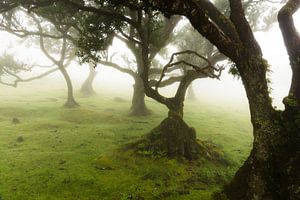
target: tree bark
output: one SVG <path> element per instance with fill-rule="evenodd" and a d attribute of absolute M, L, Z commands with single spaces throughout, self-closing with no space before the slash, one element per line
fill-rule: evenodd
<path fill-rule="evenodd" d="M 68 73 L 64 66 L 59 66 L 59 70 L 60 70 L 66 82 L 67 86 L 68 93 L 67 96 L 67 100 L 65 104 L 64 103 L 64 107 L 69 108 L 74 108 L 79 106 L 79 105 L 75 100 L 73 92 L 73 87 L 72 82 Z"/>
<path fill-rule="evenodd" d="M 293 14 L 299 9 L 300 5 L 300 1 L 298 0 L 289 0 L 286 4 L 280 11 L 278 15 L 278 20 L 284 41 L 289 57 L 290 63 L 292 70 L 292 80 L 289 95 L 290 100 L 294 99 L 297 103 L 299 106 L 300 104 L 300 36 L 297 30 L 296 29 L 293 19 Z M 290 103 L 292 102 L 286 102 L 286 104 Z"/>
<path fill-rule="evenodd" d="M 85 96 L 91 96 L 95 94 L 96 94 L 93 88 L 93 82 L 95 79 L 97 75 L 97 72 L 95 70 L 93 66 L 89 66 L 89 74 L 87 78 L 81 87 L 80 92 Z"/>
<path fill-rule="evenodd" d="M 200 147 L 197 141 L 195 128 L 189 127 L 183 119 L 182 112 L 183 114 L 183 108 L 176 110 L 170 110 L 168 113 L 168 117 L 164 120 L 162 122 L 159 127 L 161 135 L 161 139 L 163 143 L 165 143 L 166 148 L 168 157 L 187 158 L 185 159 L 191 160 L 197 158 L 199 151 Z"/>
<path fill-rule="evenodd" d="M 194 128 L 188 126 L 183 119 L 183 104 L 179 105 L 175 105 L 169 110 L 167 118 L 163 120 L 159 126 L 155 128 L 139 143 L 143 145 L 138 145 L 138 150 L 150 152 L 155 155 L 162 156 L 166 156 L 170 158 L 176 158 L 180 159 L 184 158 L 190 160 L 198 158 L 200 150 L 200 145 L 197 141 L 196 136 L 196 132 Z"/>
<path fill-rule="evenodd" d="M 300 160 L 299 135 L 300 132 L 299 127 L 295 126 L 295 121 L 285 118 L 282 112 L 278 112 L 273 109 L 269 95 L 268 88 L 265 76 L 267 65 L 265 61 L 259 55 L 247 57 L 245 54 L 243 57 L 244 61 L 237 65 L 240 71 L 246 91 L 248 97 L 251 115 L 251 119 L 253 126 L 253 133 L 254 137 L 253 148 L 250 155 L 242 167 L 238 171 L 230 184 L 226 186 L 224 191 L 229 198 L 233 200 L 239 199 L 244 200 L 262 199 L 267 200 L 288 199 L 295 200 L 300 198 L 295 188 L 299 188 L 299 175 L 295 176 L 295 171 Z M 258 72 L 253 77 L 253 71 Z"/>
<path fill-rule="evenodd" d="M 130 115 L 135 116 L 145 116 L 150 114 L 151 112 L 147 107 L 145 103 L 145 96 L 144 85 L 142 80 L 138 75 L 134 77 L 135 82 L 133 88 L 134 88 L 132 100 L 131 111 Z"/>

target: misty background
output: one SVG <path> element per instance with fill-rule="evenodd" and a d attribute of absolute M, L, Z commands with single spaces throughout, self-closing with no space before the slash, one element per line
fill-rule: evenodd
<path fill-rule="evenodd" d="M 278 23 L 274 23 L 273 27 L 266 32 L 256 32 L 255 34 L 258 41 L 262 48 L 264 57 L 271 66 L 269 76 L 271 83 L 271 88 L 277 88 L 271 91 L 271 95 L 273 98 L 273 105 L 279 108 L 283 108 L 282 99 L 287 95 L 291 79 L 291 71 L 288 58 L 279 28 Z M 241 80 L 228 73 L 229 66 L 222 75 L 219 81 L 217 80 L 208 78 L 204 79 L 199 79 L 193 82 L 193 86 L 198 100 L 215 105 L 221 103 L 226 106 L 235 106 L 240 105 L 240 109 L 248 109 L 247 99 L 245 93 Z M 96 69 L 98 74 L 94 82 L 95 91 L 100 95 L 104 95 L 109 93 L 113 98 L 118 96 L 128 98 L 132 96 L 134 80 L 128 75 L 108 67 L 99 65 Z M 17 59 L 26 64 L 52 65 L 40 50 L 38 46 L 30 44 L 30 40 L 25 42 L 18 38 L 8 33 L 0 32 L 0 36 L 2 43 L 0 50 L 0 55 L 5 52 L 14 54 Z M 50 87 L 51 90 L 66 90 L 65 82 L 60 72 L 58 71 L 41 79 L 26 83 L 20 83 L 17 88 L 13 88 L 1 85 L 0 86 L 1 89 L 0 96 L 10 94 L 31 93 L 33 89 L 39 92 L 47 91 Z M 73 82 L 75 91 L 78 90 L 88 75 L 89 71 L 87 64 L 80 65 L 74 61 L 67 69 Z M 113 52 L 129 53 L 126 46 L 116 38 L 111 48 Z M 43 72 L 47 69 L 39 68 L 21 75 L 25 77 L 30 77 Z M 164 88 L 163 93 L 171 95 L 176 85 Z M 300 15 L 299 13 L 294 17 L 296 26 L 300 26 Z M 122 66 L 125 63 L 117 63 Z"/>

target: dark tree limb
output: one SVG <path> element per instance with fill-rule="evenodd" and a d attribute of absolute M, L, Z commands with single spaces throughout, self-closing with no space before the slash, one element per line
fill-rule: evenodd
<path fill-rule="evenodd" d="M 103 16 L 112 17 L 112 18 L 121 20 L 128 23 L 129 24 L 133 26 L 136 26 L 137 24 L 138 23 L 120 13 L 108 9 L 104 9 L 87 6 L 80 4 L 74 2 L 70 0 L 61 0 L 57 2 L 61 2 L 71 6 L 80 10 L 94 13 L 100 15 L 98 16 Z"/>
<path fill-rule="evenodd" d="M 171 57 L 169 62 L 164 66 L 159 79 L 156 85 L 155 89 L 157 90 L 166 73 L 166 71 L 174 66 L 177 66 L 182 64 L 185 66 L 187 66 L 193 68 L 197 73 L 202 74 L 203 74 L 208 77 L 213 78 L 218 78 L 220 77 L 210 72 L 213 72 L 220 69 L 215 68 L 209 60 L 203 56 L 194 51 L 188 50 L 186 51 L 185 51 L 173 53 Z M 175 62 L 174 61 L 175 57 L 184 54 L 191 54 L 197 57 L 202 59 L 208 63 L 208 65 L 204 67 L 202 66 L 198 66 L 194 64 L 192 64 L 183 60 L 182 60 Z"/>
<path fill-rule="evenodd" d="M 289 57 L 290 62 L 292 69 L 293 74 L 292 75 L 292 82 L 290 87 L 289 96 L 293 98 L 295 98 L 298 103 L 299 106 L 300 104 L 300 36 L 295 26 L 293 18 L 294 13 L 300 8 L 300 0 L 289 0 L 281 9 L 279 13 L 278 14 L 278 20 L 285 44 Z"/>

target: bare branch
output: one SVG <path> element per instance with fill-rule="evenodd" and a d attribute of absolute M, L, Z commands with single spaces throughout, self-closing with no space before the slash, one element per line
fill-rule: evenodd
<path fill-rule="evenodd" d="M 161 81 L 162 81 L 168 69 L 174 67 L 172 66 L 177 66 L 181 64 L 191 67 L 196 71 L 200 73 L 200 72 L 205 74 L 210 77 L 211 75 L 212 79 L 214 76 L 206 71 L 207 69 L 211 69 L 216 70 L 216 68 L 214 68 L 209 60 L 203 56 L 194 51 L 188 50 L 185 51 L 173 53 L 171 57 L 169 62 L 164 66 L 159 79 L 155 88 L 157 90 Z M 175 62 L 174 61 L 175 57 L 184 54 L 192 54 L 202 59 L 208 63 L 209 64 L 205 67 L 197 66 L 193 64 L 187 62 L 183 60 L 182 60 Z"/>
<path fill-rule="evenodd" d="M 109 61 L 98 61 L 98 63 L 105 66 L 115 68 L 113 69 L 117 69 L 117 70 L 130 75 L 133 77 L 137 76 L 137 74 L 131 70 L 126 68 L 124 68 L 117 64 Z"/>

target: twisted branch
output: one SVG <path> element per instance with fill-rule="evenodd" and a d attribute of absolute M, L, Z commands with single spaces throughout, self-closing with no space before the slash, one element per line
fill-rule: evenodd
<path fill-rule="evenodd" d="M 184 51 L 173 53 L 171 57 L 169 62 L 164 66 L 159 79 L 156 83 L 155 88 L 156 92 L 160 86 L 159 86 L 166 75 L 166 72 L 172 68 L 174 67 L 178 67 L 178 65 L 182 65 L 182 67 L 191 67 L 196 73 L 201 74 L 206 76 L 207 77 L 220 79 L 219 78 L 224 68 L 223 67 L 219 67 L 217 68 L 213 66 L 210 60 L 196 52 L 191 50 L 187 50 L 185 51 Z M 185 54 L 190 54 L 195 56 L 207 62 L 207 64 L 205 67 L 196 65 L 188 62 L 184 60 L 181 60 L 174 62 L 175 57 L 180 55 L 184 55 Z M 214 72 L 216 71 L 220 73 L 219 74 L 215 74 Z"/>

